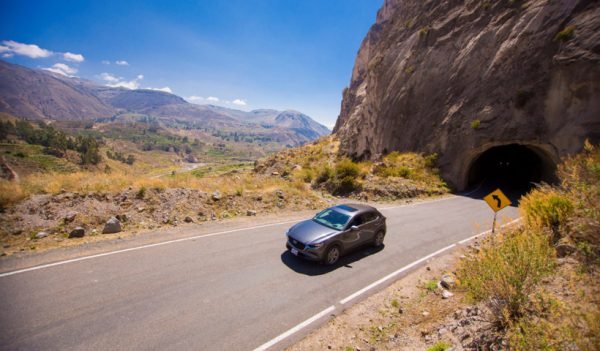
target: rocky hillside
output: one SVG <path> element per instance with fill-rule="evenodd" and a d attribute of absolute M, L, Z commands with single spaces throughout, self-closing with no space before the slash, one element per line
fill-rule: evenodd
<path fill-rule="evenodd" d="M 341 138 L 342 152 L 357 158 L 375 158 L 394 150 L 440 154 L 439 165 L 446 180 L 459 189 L 467 186 L 470 168 L 483 153 L 494 147 L 515 144 L 528 148 L 538 155 L 546 168 L 552 168 L 560 157 L 580 150 L 586 137 L 596 143 L 600 137 L 600 4 L 596 1 L 574 0 L 551 1 L 547 0 L 456 1 L 386 0 L 359 51 L 349 87 L 344 90 L 341 113 L 333 131 Z"/>
<path fill-rule="evenodd" d="M 89 120 L 100 119 L 104 121 L 115 116 L 133 113 L 158 118 L 167 126 L 176 126 L 196 127 L 222 133 L 250 130 L 274 140 L 278 140 L 282 145 L 299 145 L 330 133 L 326 127 L 316 122 L 306 115 L 295 111 L 260 110 L 248 112 L 210 105 L 198 105 L 189 103 L 182 98 L 173 94 L 154 90 L 115 88 L 98 85 L 88 80 L 62 76 L 41 70 L 34 70 L 5 62 L 0 60 L 0 111 L 22 118 L 30 119 L 73 120 Z"/>
<path fill-rule="evenodd" d="M 78 89 L 67 81 L 59 79 L 44 71 L 30 69 L 0 60 L 0 111 L 24 118 L 33 119 L 67 119 L 80 120 L 92 117 L 110 117 L 115 113 L 115 109 L 88 89 Z"/>

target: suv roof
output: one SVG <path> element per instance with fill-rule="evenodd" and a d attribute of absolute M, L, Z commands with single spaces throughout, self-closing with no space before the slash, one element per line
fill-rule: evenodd
<path fill-rule="evenodd" d="M 367 212 L 375 211 L 377 210 L 373 207 L 368 205 L 358 204 L 342 204 L 334 206 L 335 209 L 339 211 L 347 214 L 351 216 L 355 216 L 355 215 Z"/>

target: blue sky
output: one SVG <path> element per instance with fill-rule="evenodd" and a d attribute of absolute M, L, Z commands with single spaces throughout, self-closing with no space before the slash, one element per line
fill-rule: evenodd
<path fill-rule="evenodd" d="M 306 113 L 331 128 L 339 112 L 342 91 L 349 83 L 355 56 L 362 40 L 370 27 L 383 0 L 251 0 L 199 1 L 0 1 L 0 55 L 3 60 L 35 68 L 48 68 L 56 72 L 93 80 L 99 83 L 128 87 L 167 89 L 195 103 L 209 103 L 247 110 L 258 108 L 295 109 Z"/>

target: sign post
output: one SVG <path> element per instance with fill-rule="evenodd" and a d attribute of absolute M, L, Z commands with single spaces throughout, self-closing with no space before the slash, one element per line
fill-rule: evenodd
<path fill-rule="evenodd" d="M 496 232 L 495 231 L 496 220 L 497 212 L 506 207 L 512 204 L 511 202 L 504 194 L 500 189 L 496 189 L 496 190 L 485 196 L 484 199 L 486 202 L 494 212 L 494 216 L 492 228 L 492 233 Z"/>

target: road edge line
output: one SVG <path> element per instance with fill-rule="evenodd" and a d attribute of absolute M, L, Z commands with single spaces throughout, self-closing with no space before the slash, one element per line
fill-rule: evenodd
<path fill-rule="evenodd" d="M 332 305 L 327 308 L 307 319 L 281 334 L 258 347 L 252 351 L 264 351 L 275 345 L 281 341 L 294 334 L 321 318 L 335 310 L 335 306 Z"/>
<path fill-rule="evenodd" d="M 465 243 L 480 236 L 490 233 L 492 230 L 488 230 L 440 249 L 411 263 L 393 272 L 343 299 L 338 302 L 342 305 L 344 305 L 352 300 L 383 283 L 393 278 L 399 274 L 431 258 L 457 246 Z M 335 306 L 332 305 L 326 309 L 316 314 L 303 322 L 302 322 L 253 350 L 254 351 L 264 351 L 266 350 L 301 330 L 315 321 L 323 317 L 327 314 L 335 310 Z M 502 225 L 501 227 L 505 227 L 521 220 L 521 218 L 518 218 Z"/>
<path fill-rule="evenodd" d="M 339 303 L 343 305 L 354 299 L 359 296 L 383 283 L 393 278 L 399 274 L 419 264 L 426 260 L 439 254 L 456 246 L 456 244 L 452 244 L 436 251 L 413 262 L 399 269 L 376 281 L 356 292 L 339 301 Z"/>
<path fill-rule="evenodd" d="M 246 230 L 250 230 L 297 222 L 300 220 L 293 220 L 289 221 L 280 222 L 257 226 L 234 229 L 226 231 L 217 232 L 171 240 L 129 248 L 97 254 L 61 261 L 21 269 L 2 273 L 0 273 L 0 278 L 18 274 L 52 267 L 77 262 L 122 253 L 134 251 L 176 243 L 209 237 L 227 234 Z"/>

